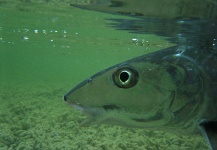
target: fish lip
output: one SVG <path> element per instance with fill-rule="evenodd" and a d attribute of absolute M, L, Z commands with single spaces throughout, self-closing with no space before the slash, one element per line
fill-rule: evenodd
<path fill-rule="evenodd" d="M 66 103 L 75 109 L 81 111 L 81 112 L 85 112 L 85 109 L 87 109 L 85 106 L 79 103 L 73 102 L 67 102 L 66 100 Z"/>
<path fill-rule="evenodd" d="M 79 103 L 74 102 L 70 102 L 66 101 L 67 104 L 73 107 L 77 106 L 82 107 L 84 106 Z"/>
<path fill-rule="evenodd" d="M 85 107 L 79 103 L 73 102 L 71 102 L 67 101 L 67 95 L 64 95 L 63 98 L 64 102 L 73 107 Z"/>

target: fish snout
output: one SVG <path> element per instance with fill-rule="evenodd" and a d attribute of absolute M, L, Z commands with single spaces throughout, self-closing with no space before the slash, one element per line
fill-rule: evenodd
<path fill-rule="evenodd" d="M 66 103 L 67 102 L 67 98 L 65 94 L 63 97 L 63 99 Z"/>

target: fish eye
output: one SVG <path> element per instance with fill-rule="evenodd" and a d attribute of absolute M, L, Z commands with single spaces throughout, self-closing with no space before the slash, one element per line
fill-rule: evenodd
<path fill-rule="evenodd" d="M 122 67 L 124 68 L 119 68 L 118 70 L 114 72 L 112 76 L 113 80 L 113 81 L 115 84 L 116 85 L 121 88 L 129 88 L 135 86 L 138 80 L 139 74 L 138 76 L 138 72 L 134 69 L 129 67 Z"/>

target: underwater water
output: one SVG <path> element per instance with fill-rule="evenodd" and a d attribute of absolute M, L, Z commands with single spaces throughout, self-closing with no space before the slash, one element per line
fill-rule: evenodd
<path fill-rule="evenodd" d="M 185 135 L 180 135 L 159 131 L 150 131 L 146 129 L 139 129 L 105 125 L 85 127 L 79 127 L 79 123 L 85 117 L 79 112 L 66 105 L 62 99 L 63 95 L 70 89 L 78 83 L 93 74 L 101 70 L 121 62 L 141 55 L 147 53 L 172 46 L 166 39 L 152 34 L 139 34 L 116 30 L 105 24 L 113 22 L 105 18 L 119 18 L 121 16 L 78 9 L 70 6 L 68 1 L 54 2 L 42 1 L 30 2 L 15 1 L 0 1 L 0 103 L 0 150 L 15 149 L 88 149 L 118 149 L 164 150 L 165 149 L 172 150 L 176 149 L 187 150 L 197 149 L 204 150 L 208 149 L 205 139 L 200 135 L 189 136 Z M 122 16 L 123 19 L 131 17 Z"/>

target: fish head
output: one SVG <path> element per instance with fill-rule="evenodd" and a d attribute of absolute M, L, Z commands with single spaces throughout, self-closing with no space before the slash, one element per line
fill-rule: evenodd
<path fill-rule="evenodd" d="M 81 124 L 81 126 L 87 126 L 87 125 L 104 123 L 118 125 L 122 125 L 131 127 L 152 127 L 161 126 L 168 123 L 173 116 L 169 108 L 175 96 L 176 84 L 167 69 L 155 63 L 151 63 L 147 61 L 131 61 L 119 64 L 104 70 L 90 77 L 75 87 L 64 96 L 65 101 L 74 108 L 79 110 L 88 116 Z"/>

